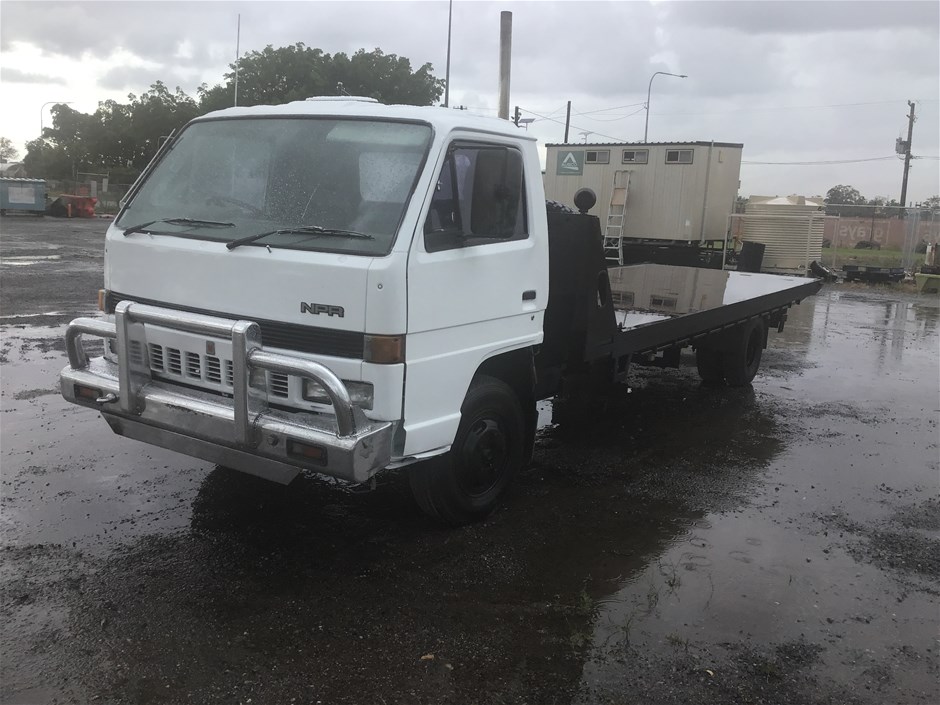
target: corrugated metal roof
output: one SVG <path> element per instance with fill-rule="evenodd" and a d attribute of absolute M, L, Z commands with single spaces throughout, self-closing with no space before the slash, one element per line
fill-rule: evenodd
<path fill-rule="evenodd" d="M 40 179 L 20 177 L 0 177 L 0 181 L 7 182 L 14 182 L 37 183 L 46 183 L 45 179 Z"/>
<path fill-rule="evenodd" d="M 688 141 L 684 142 L 622 142 L 600 143 L 545 143 L 545 147 L 585 148 L 583 147 L 631 147 L 654 146 L 674 146 L 678 147 L 691 146 L 702 146 L 706 147 L 710 146 L 730 148 L 744 148 L 743 143 L 712 142 L 710 141 Z"/>

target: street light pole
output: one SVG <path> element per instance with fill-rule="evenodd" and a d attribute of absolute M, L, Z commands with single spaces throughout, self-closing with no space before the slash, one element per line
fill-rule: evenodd
<path fill-rule="evenodd" d="M 649 114 L 652 82 L 656 75 L 664 75 L 676 77 L 684 79 L 688 76 L 671 73 L 658 71 L 651 76 L 648 87 L 648 91 L 646 105 L 646 117 L 644 135 L 644 143 L 648 141 L 648 132 Z"/>
<path fill-rule="evenodd" d="M 50 105 L 67 104 L 71 104 L 73 101 L 50 101 L 45 103 L 41 106 L 40 115 L 40 139 L 42 138 L 43 128 L 43 119 L 44 113 L 46 106 Z"/>

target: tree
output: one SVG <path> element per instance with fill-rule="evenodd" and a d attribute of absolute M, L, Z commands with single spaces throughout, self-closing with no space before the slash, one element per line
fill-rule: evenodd
<path fill-rule="evenodd" d="M 922 208 L 928 210 L 936 210 L 940 209 L 940 195 L 934 195 L 922 201 L 921 206 Z"/>
<path fill-rule="evenodd" d="M 109 100 L 100 103 L 93 114 L 80 113 L 63 104 L 52 107 L 52 127 L 45 128 L 41 137 L 28 143 L 25 162 L 29 173 L 55 179 L 71 179 L 78 171 L 129 171 L 119 179 L 132 181 L 155 154 L 163 138 L 199 114 L 197 102 L 178 88 L 172 93 L 163 82 L 158 81 L 140 96 L 129 94 L 127 104 Z"/>
<path fill-rule="evenodd" d="M 344 53 L 326 54 L 320 49 L 298 43 L 276 49 L 269 45 L 264 50 L 249 52 L 239 62 L 238 105 L 279 104 L 315 96 L 346 94 L 371 97 L 381 102 L 428 106 L 439 99 L 443 91 L 443 80 L 433 77 L 431 64 L 427 63 L 413 72 L 409 59 L 392 54 L 385 55 L 378 47 L 370 52 L 360 49 L 350 57 Z M 205 84 L 199 88 L 200 109 L 204 112 L 230 107 L 234 104 L 234 63 L 224 76 L 225 82 L 208 88 Z"/>
<path fill-rule="evenodd" d="M 847 185 L 838 185 L 829 189 L 826 195 L 825 202 L 829 205 L 865 205 L 868 201 L 861 195 L 859 191 L 852 187 Z"/>
<path fill-rule="evenodd" d="M 15 161 L 19 154 L 18 150 L 14 147 L 12 140 L 6 137 L 0 137 L 0 162 L 4 162 Z"/>
<path fill-rule="evenodd" d="M 72 179 L 79 172 L 109 172 L 125 180 L 132 180 L 149 162 L 166 136 L 200 114 L 233 105 L 234 95 L 234 64 L 221 83 L 210 88 L 203 84 L 198 90 L 198 101 L 184 93 L 178 86 L 173 92 L 160 80 L 139 96 L 130 93 L 126 104 L 111 100 L 101 102 L 93 115 L 81 113 L 62 103 L 51 107 L 52 126 L 44 128 L 39 138 L 28 143 L 25 161 L 29 173 L 51 179 Z M 350 56 L 340 52 L 333 56 L 299 43 L 276 49 L 269 45 L 263 50 L 248 53 L 239 63 L 239 105 L 277 104 L 318 95 L 337 95 L 339 82 L 343 93 L 373 97 L 381 102 L 428 105 L 438 100 L 443 91 L 443 80 L 433 77 L 431 63 L 413 71 L 408 58 L 384 54 L 379 48 L 367 53 L 363 48 Z"/>

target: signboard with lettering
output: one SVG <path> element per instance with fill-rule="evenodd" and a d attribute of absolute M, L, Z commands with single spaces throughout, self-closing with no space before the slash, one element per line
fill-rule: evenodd
<path fill-rule="evenodd" d="M 584 156 L 584 152 L 579 150 L 558 151 L 556 171 L 556 175 L 581 175 L 583 172 Z"/>

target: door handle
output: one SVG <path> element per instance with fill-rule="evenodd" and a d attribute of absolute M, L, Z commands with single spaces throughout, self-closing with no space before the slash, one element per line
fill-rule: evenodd
<path fill-rule="evenodd" d="M 531 301 L 536 299 L 536 290 L 527 290 L 522 293 L 522 301 Z"/>

